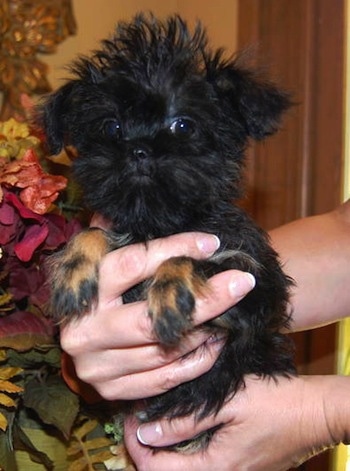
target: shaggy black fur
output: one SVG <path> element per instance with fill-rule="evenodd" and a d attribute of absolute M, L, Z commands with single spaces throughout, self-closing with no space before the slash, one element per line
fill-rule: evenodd
<path fill-rule="evenodd" d="M 122 23 L 117 26 L 115 36 L 103 42 L 103 47 L 90 58 L 80 58 L 73 67 L 76 77 L 48 98 L 41 110 L 40 122 L 45 130 L 50 151 L 57 154 L 65 145 L 74 147 L 78 155 L 73 164 L 74 175 L 83 190 L 87 207 L 112 221 L 115 234 L 127 234 L 128 243 L 149 241 L 154 238 L 187 231 L 202 231 L 217 234 L 221 241 L 219 255 L 207 261 L 192 261 L 195 278 L 202 279 L 224 270 L 235 268 L 253 273 L 257 281 L 255 289 L 235 306 L 205 327 L 228 337 L 226 343 L 215 365 L 209 372 L 158 397 L 147 400 L 144 417 L 148 420 L 163 416 L 181 416 L 192 413 L 202 417 L 218 410 L 244 383 L 244 375 L 250 373 L 273 376 L 295 374 L 290 341 L 280 331 L 288 326 L 287 304 L 290 279 L 283 273 L 276 254 L 269 244 L 268 237 L 234 202 L 242 195 L 242 171 L 244 167 L 244 152 L 249 138 L 262 139 L 276 131 L 282 114 L 290 105 L 289 95 L 256 76 L 252 71 L 240 67 L 237 60 L 224 60 L 221 50 L 210 52 L 205 32 L 199 24 L 192 35 L 181 17 L 173 16 L 162 22 L 151 16 L 138 15 L 130 24 Z M 55 287 L 55 298 L 63 310 L 56 318 L 84 311 L 94 294 L 90 284 L 83 300 L 64 297 L 69 285 Z M 179 310 L 162 314 L 167 320 L 156 332 L 164 344 L 174 345 L 188 327 L 172 335 L 170 331 L 177 328 L 177 316 L 185 315 Z M 178 306 L 183 302 L 190 320 L 194 294 L 184 280 L 180 288 L 176 286 Z M 139 287 L 126 293 L 128 302 L 141 294 Z M 168 328 L 170 340 L 165 336 Z"/>

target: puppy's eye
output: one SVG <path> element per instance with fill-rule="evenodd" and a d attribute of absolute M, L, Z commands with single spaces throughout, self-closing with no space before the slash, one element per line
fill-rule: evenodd
<path fill-rule="evenodd" d="M 171 133 L 178 136 L 184 137 L 188 137 L 195 133 L 195 122 L 188 118 L 177 118 L 171 123 L 170 128 Z"/>
<path fill-rule="evenodd" d="M 122 132 L 120 123 L 116 120 L 109 120 L 104 122 L 103 127 L 103 132 L 106 137 L 114 139 L 120 139 L 122 136 Z"/>

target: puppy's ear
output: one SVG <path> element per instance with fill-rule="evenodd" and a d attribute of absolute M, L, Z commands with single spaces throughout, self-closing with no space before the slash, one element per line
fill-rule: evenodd
<path fill-rule="evenodd" d="M 37 107 L 35 120 L 38 127 L 44 132 L 48 149 L 53 154 L 57 154 L 61 151 L 65 144 L 65 137 L 67 130 L 67 116 L 70 106 L 69 104 L 74 93 L 74 81 L 67 83 L 55 92 L 45 98 L 43 102 Z"/>
<path fill-rule="evenodd" d="M 240 120 L 242 119 L 248 135 L 254 139 L 260 140 L 277 131 L 279 125 L 283 114 L 292 104 L 290 94 L 278 88 L 273 84 L 258 77 L 253 71 L 239 67 L 235 61 L 230 61 L 216 66 L 210 70 L 211 81 L 215 81 L 215 87 L 220 98 L 223 102 L 223 105 L 231 107 L 233 113 L 238 114 Z"/>

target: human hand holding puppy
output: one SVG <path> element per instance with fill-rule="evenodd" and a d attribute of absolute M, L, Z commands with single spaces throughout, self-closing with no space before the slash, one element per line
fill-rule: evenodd
<path fill-rule="evenodd" d="M 349 444 L 350 428 L 350 408 L 348 399 L 350 392 L 350 377 L 336 375 L 322 376 L 303 376 L 287 379 L 279 377 L 278 382 L 251 376 L 246 377 L 246 388 L 225 404 L 218 414 L 197 423 L 192 417 L 140 425 L 129 419 L 126 425 L 126 443 L 139 471 L 169 471 L 178 469 L 231 471 L 239 469 L 252 469 L 256 471 L 281 471 L 294 467 L 324 449 L 341 442 Z M 287 270 L 297 282 L 291 299 L 293 307 L 292 327 L 295 331 L 315 327 L 347 317 L 350 300 L 349 284 L 350 280 L 350 200 L 335 210 L 324 214 L 295 221 L 271 232 L 273 245 L 279 252 Z M 224 424 L 206 450 L 189 456 L 179 456 L 161 451 L 153 454 L 152 449 L 186 439 L 218 424 Z M 152 447 L 142 445 L 137 437 Z"/>
<path fill-rule="evenodd" d="M 251 376 L 246 378 L 246 388 L 225 404 L 218 414 L 197 423 L 192 417 L 141 425 L 132 416 L 125 423 L 125 442 L 138 470 L 158 471 L 183 469 L 232 471 L 243 464 L 255 470 L 285 470 L 300 463 L 322 449 L 344 440 L 347 416 L 346 403 L 350 388 L 350 379 L 335 376 L 315 377 L 279 378 L 278 382 Z M 153 241 L 146 250 L 141 244 L 126 247 L 108 255 L 101 266 L 100 289 L 100 302 L 93 312 L 64 326 L 61 333 L 62 347 L 73 356 L 79 377 L 94 386 L 105 399 L 138 399 L 150 394 L 157 394 L 203 373 L 213 365 L 221 342 L 211 342 L 208 338 L 190 334 L 175 351 L 166 354 L 153 339 L 145 302 L 122 305 L 121 295 L 124 290 L 148 276 L 164 258 L 170 255 L 187 254 L 195 258 L 207 257 L 215 249 L 217 241 L 209 235 L 189 233 Z M 238 300 L 251 289 L 250 281 L 244 273 L 232 271 L 222 273 L 211 279 L 211 297 L 197 301 L 196 322 L 204 322 Z M 153 448 L 180 442 L 218 424 L 224 424 L 206 450 L 190 455 L 182 455 L 161 451 L 154 455 Z M 192 355 L 183 357 L 188 351 L 193 351 Z M 145 447 L 138 439 L 150 445 Z M 114 280 L 107 275 L 112 272 Z M 205 342 L 207 348 L 200 348 Z"/>
<path fill-rule="evenodd" d="M 218 239 L 210 234 L 188 233 L 150 242 L 147 248 L 142 244 L 125 247 L 107 255 L 101 264 L 100 276 L 99 303 L 89 314 L 62 326 L 61 333 L 61 343 L 64 350 L 74 358 L 75 368 L 80 379 L 90 384 L 106 399 L 138 399 L 161 393 L 208 371 L 217 358 L 221 345 L 220 340 L 202 331 L 188 334 L 175 349 L 165 352 L 153 336 L 151 322 L 147 312 L 146 302 L 123 304 L 121 295 L 129 288 L 149 277 L 160 263 L 170 256 L 187 255 L 197 259 L 205 258 L 211 255 L 218 247 Z M 252 279 L 244 273 L 232 270 L 217 275 L 210 280 L 210 296 L 197 301 L 196 317 L 195 322 L 199 324 L 218 315 L 240 299 L 253 288 Z M 193 354 L 184 357 L 189 351 Z"/>
<path fill-rule="evenodd" d="M 303 462 L 321 451 L 344 440 L 348 426 L 350 411 L 347 398 L 350 391 L 350 378 L 337 376 L 303 376 L 290 378 L 279 378 L 278 383 L 268 378 L 261 379 L 250 375 L 246 380 L 246 388 L 237 393 L 235 397 L 226 403 L 216 416 L 209 417 L 197 423 L 193 416 L 169 421 L 163 420 L 153 426 L 153 430 L 150 434 L 150 424 L 143 424 L 139 430 L 139 425 L 132 416 L 126 421 L 125 438 L 127 448 L 135 463 L 138 471 L 178 471 L 179 469 L 197 471 L 235 471 L 239 470 L 270 471 L 284 471 L 297 467 Z M 214 425 L 222 425 L 206 449 L 194 454 L 176 454 L 159 449 L 154 454 L 154 446 L 162 447 L 185 440 Z M 142 445 L 138 438 L 148 442 L 149 446 Z"/>

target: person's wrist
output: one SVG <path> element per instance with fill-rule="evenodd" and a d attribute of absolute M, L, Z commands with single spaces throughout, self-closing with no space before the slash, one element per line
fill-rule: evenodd
<path fill-rule="evenodd" d="M 333 375 L 326 376 L 306 376 L 302 377 L 304 382 L 303 399 L 300 414 L 300 445 L 305 445 L 305 456 L 301 462 L 326 449 L 348 440 L 350 427 L 349 425 L 350 409 L 348 405 L 348 401 L 350 390 L 350 378 Z"/>
<path fill-rule="evenodd" d="M 289 414 L 291 418 L 294 432 L 290 437 L 289 448 L 295 450 L 293 462 L 294 467 L 300 466 L 304 462 L 313 456 L 328 448 L 333 446 L 341 440 L 336 440 L 336 435 L 340 435 L 336 421 L 338 416 L 335 411 L 330 393 L 335 376 L 320 376 L 313 375 L 309 376 L 300 376 L 292 380 L 294 384 L 294 398 L 291 404 L 293 409 Z"/>
<path fill-rule="evenodd" d="M 348 444 L 350 441 L 350 403 L 349 399 L 350 395 L 350 377 L 346 376 L 337 376 L 327 376 L 323 378 L 326 385 L 324 388 L 324 403 L 325 419 L 328 432 L 331 441 L 331 445 L 342 443 Z"/>

